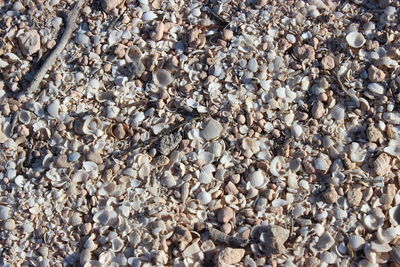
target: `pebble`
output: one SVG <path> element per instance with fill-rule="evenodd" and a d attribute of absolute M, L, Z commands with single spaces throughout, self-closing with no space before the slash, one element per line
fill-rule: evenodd
<path fill-rule="evenodd" d="M 311 112 L 313 118 L 318 119 L 322 118 L 323 114 L 324 116 L 325 111 L 323 103 L 321 101 L 317 101 L 313 106 Z"/>
<path fill-rule="evenodd" d="M 13 230 L 17 227 L 16 226 L 15 220 L 11 219 L 7 219 L 4 223 L 4 230 L 12 231 Z"/>
<path fill-rule="evenodd" d="M 120 123 L 119 122 L 113 130 L 113 133 L 115 137 L 119 139 L 123 139 L 124 138 L 126 134 L 123 124 Z"/>
<path fill-rule="evenodd" d="M 19 46 L 23 54 L 29 56 L 39 51 L 41 47 L 40 36 L 37 31 L 33 30 L 32 30 L 19 35 L 18 39 L 19 43 Z"/>
<path fill-rule="evenodd" d="M 88 161 L 92 161 L 96 163 L 97 164 L 102 164 L 103 162 L 102 156 L 101 155 L 99 151 L 95 150 L 90 150 L 92 151 L 89 151 L 86 157 L 86 158 Z"/>
<path fill-rule="evenodd" d="M 245 254 L 245 250 L 241 248 L 234 248 L 226 247 L 228 248 L 224 248 L 220 251 L 219 252 L 215 262 L 216 266 L 221 267 L 229 266 L 230 265 L 239 263 L 241 261 Z"/>
<path fill-rule="evenodd" d="M 90 39 L 86 34 L 82 33 L 78 33 L 75 38 L 75 42 L 76 44 L 85 46 L 89 44 L 90 43 Z"/>
<path fill-rule="evenodd" d="M 233 34 L 234 34 L 232 30 L 226 29 L 224 29 L 222 33 L 222 39 L 225 41 L 229 41 L 233 38 Z"/>
<path fill-rule="evenodd" d="M 118 6 L 122 1 L 123 0 L 101 0 L 101 5 L 104 11 L 108 13 L 109 12 Z"/>
<path fill-rule="evenodd" d="M 327 203 L 332 204 L 336 203 L 337 199 L 338 199 L 338 195 L 334 187 L 332 186 L 330 186 L 328 190 L 324 193 L 324 199 L 325 199 Z"/>
<path fill-rule="evenodd" d="M 321 61 L 321 65 L 323 69 L 327 70 L 331 70 L 335 68 L 335 59 L 331 56 L 325 56 Z"/>
<path fill-rule="evenodd" d="M 370 81 L 374 83 L 378 83 L 384 81 L 386 77 L 386 76 L 385 72 L 384 72 L 378 68 L 373 65 L 371 65 L 368 70 L 368 77 Z"/>
<path fill-rule="evenodd" d="M 312 61 L 315 59 L 315 52 L 314 48 L 310 45 L 304 44 L 306 45 L 300 46 L 296 46 L 293 51 L 295 56 L 301 60 L 305 60 Z"/>
<path fill-rule="evenodd" d="M 217 214 L 217 218 L 218 222 L 222 223 L 226 223 L 230 221 L 234 216 L 234 212 L 232 208 L 228 207 L 224 207 L 224 208 L 219 209 Z"/>
<path fill-rule="evenodd" d="M 69 164 L 67 155 L 63 154 L 63 155 L 58 156 L 56 159 L 54 163 L 56 167 L 61 168 L 69 168 L 70 166 L 70 162 Z"/>

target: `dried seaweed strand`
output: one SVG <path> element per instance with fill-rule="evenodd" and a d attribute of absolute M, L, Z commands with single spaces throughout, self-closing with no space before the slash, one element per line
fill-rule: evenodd
<path fill-rule="evenodd" d="M 34 76 L 28 88 L 27 89 L 27 93 L 35 93 L 39 88 L 39 86 L 44 76 L 53 64 L 65 47 L 71 37 L 71 36 L 77 25 L 76 22 L 80 11 L 84 3 L 84 0 L 78 0 L 74 7 L 68 15 L 66 19 L 65 28 L 64 32 L 59 42 L 46 60 Z"/>
<path fill-rule="evenodd" d="M 207 227 L 207 229 L 209 233 L 210 238 L 214 241 L 225 244 L 229 246 L 236 247 L 246 247 L 249 243 L 249 239 L 247 239 L 236 237 L 231 236 L 224 233 L 216 229 L 211 227 Z"/>

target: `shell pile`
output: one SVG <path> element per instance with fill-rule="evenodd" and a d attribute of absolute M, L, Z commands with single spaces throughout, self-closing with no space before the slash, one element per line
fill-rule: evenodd
<path fill-rule="evenodd" d="M 77 27 L 66 47 L 43 79 L 38 92 L 28 94 L 24 91 L 34 72 L 56 46 L 65 24 L 61 11 L 70 10 L 74 1 L 56 0 L 2 0 L 0 6 L 0 266 L 292 266 L 398 266 L 400 262 L 400 0 L 343 1 L 323 0 L 251 0 L 247 1 L 117 0 L 86 1 L 78 16 Z"/>

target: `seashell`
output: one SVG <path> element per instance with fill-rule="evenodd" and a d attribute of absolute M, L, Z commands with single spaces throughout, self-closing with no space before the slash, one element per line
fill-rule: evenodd
<path fill-rule="evenodd" d="M 251 173 L 247 176 L 247 179 L 253 187 L 258 188 L 264 185 L 265 181 L 266 180 L 264 175 L 262 171 L 263 170 L 258 170 Z"/>
<path fill-rule="evenodd" d="M 386 229 L 378 228 L 376 235 L 377 239 L 382 243 L 389 243 L 396 237 L 400 234 L 398 228 L 395 228 L 391 227 Z"/>
<path fill-rule="evenodd" d="M 361 33 L 354 31 L 352 32 L 351 32 L 346 36 L 346 40 L 349 45 L 350 46 L 354 48 L 358 48 L 362 47 L 365 43 L 366 41 L 365 37 Z"/>
<path fill-rule="evenodd" d="M 297 138 L 301 136 L 303 132 L 302 128 L 299 124 L 295 123 L 294 123 L 291 128 L 291 133 L 293 137 Z"/>
<path fill-rule="evenodd" d="M 376 95 L 380 96 L 385 94 L 385 88 L 381 85 L 378 83 L 370 83 L 369 85 L 368 83 L 367 89 L 368 87 L 369 91 L 375 95 Z"/>
<path fill-rule="evenodd" d="M 117 216 L 118 215 L 111 206 L 108 206 L 104 209 L 100 210 L 95 213 L 93 217 L 93 221 L 102 225 L 114 226 L 116 223 L 118 219 Z"/>
<path fill-rule="evenodd" d="M 142 53 L 140 49 L 137 46 L 133 45 L 135 46 L 130 46 L 126 51 L 125 56 L 125 60 L 127 63 L 138 62 L 142 57 Z"/>
<path fill-rule="evenodd" d="M 94 135 L 98 136 L 102 134 L 102 130 L 103 124 L 101 120 L 99 118 L 91 116 L 88 116 L 84 118 L 84 120 L 81 131 L 85 134 L 90 135 Z"/>
<path fill-rule="evenodd" d="M 351 161 L 356 162 L 363 162 L 365 159 L 367 151 L 364 148 L 364 150 L 360 147 L 359 143 L 353 142 L 352 142 L 350 146 L 350 157 Z"/>
<path fill-rule="evenodd" d="M 211 194 L 205 191 L 201 191 L 201 192 L 197 194 L 196 198 L 200 201 L 201 204 L 206 205 L 212 200 Z"/>
<path fill-rule="evenodd" d="M 69 221 L 72 226 L 76 226 L 82 224 L 82 219 L 79 213 L 75 213 L 70 217 Z"/>
<path fill-rule="evenodd" d="M 10 208 L 5 206 L 0 206 L 0 221 L 3 221 L 8 219 L 9 217 Z"/>
<path fill-rule="evenodd" d="M 253 138 L 244 138 L 242 141 L 242 147 L 244 150 L 243 156 L 250 157 L 254 155 L 252 154 L 257 154 L 260 150 L 260 143 L 257 139 Z"/>
<path fill-rule="evenodd" d="M 26 125 L 28 125 L 30 123 L 31 119 L 31 114 L 30 112 L 25 110 L 21 110 L 18 114 L 18 120 L 22 123 Z"/>
<path fill-rule="evenodd" d="M 384 219 L 374 214 L 370 214 L 363 217 L 362 221 L 365 227 L 370 231 L 374 231 L 378 229 L 379 227 L 383 225 Z"/>
<path fill-rule="evenodd" d="M 320 255 L 321 262 L 322 261 L 328 264 L 334 264 L 336 262 L 337 258 L 337 257 L 336 253 L 333 253 L 326 251 L 324 252 Z"/>
<path fill-rule="evenodd" d="M 157 18 L 157 16 L 154 12 L 150 11 L 146 12 L 145 12 L 142 17 L 143 20 L 145 21 L 149 21 L 153 20 Z"/>
<path fill-rule="evenodd" d="M 165 175 L 162 179 L 162 184 L 167 187 L 170 188 L 175 187 L 177 184 L 176 178 L 172 175 L 170 171 L 166 171 L 165 174 Z"/>
<path fill-rule="evenodd" d="M 211 182 L 213 179 L 214 178 L 212 173 L 210 172 L 202 171 L 201 173 L 200 171 L 199 178 L 199 182 L 203 184 L 207 184 L 211 183 Z"/>
<path fill-rule="evenodd" d="M 57 99 L 55 100 L 47 106 L 47 111 L 50 115 L 51 116 L 54 118 L 58 118 L 59 117 L 60 101 Z"/>
<path fill-rule="evenodd" d="M 386 243 L 382 244 L 378 242 L 380 241 L 375 240 L 371 242 L 371 249 L 376 252 L 381 253 L 386 252 L 390 252 L 392 248 L 391 247 L 389 244 Z"/>
<path fill-rule="evenodd" d="M 361 250 L 363 247 L 365 243 L 365 239 L 363 237 L 356 235 L 351 235 L 348 237 L 349 241 L 348 244 L 351 249 L 355 251 Z"/>
<path fill-rule="evenodd" d="M 80 256 L 79 260 L 81 265 L 86 265 L 86 263 L 90 262 L 91 258 L 91 254 L 90 250 L 86 249 L 83 249 L 80 254 Z"/>
<path fill-rule="evenodd" d="M 238 204 L 239 201 L 238 198 L 233 195 L 227 195 L 225 196 L 224 196 L 223 200 L 225 201 L 223 202 L 229 205 L 234 205 Z"/>
<path fill-rule="evenodd" d="M 389 57 L 383 57 L 377 60 L 375 65 L 379 66 L 383 66 L 382 65 L 388 68 L 397 68 L 399 64 L 398 63 L 397 61 L 392 59 Z"/>
<path fill-rule="evenodd" d="M 197 164 L 198 162 L 199 166 L 203 166 L 212 163 L 214 159 L 214 155 L 212 153 L 204 151 L 205 150 L 200 150 L 198 154 L 197 160 Z"/>
<path fill-rule="evenodd" d="M 162 22 L 157 22 L 154 32 L 151 33 L 151 38 L 155 41 L 160 41 L 162 39 L 164 31 L 164 23 Z"/>
<path fill-rule="evenodd" d="M 395 264 L 399 265 L 400 263 L 400 246 L 395 246 L 392 248 L 391 255 L 391 259 Z"/>
<path fill-rule="evenodd" d="M 381 153 L 376 159 L 373 164 L 374 165 L 374 169 L 375 171 L 378 176 L 383 176 L 389 173 L 391 169 L 391 163 L 390 165 L 391 159 L 386 153 Z"/>
<path fill-rule="evenodd" d="M 336 120 L 343 120 L 345 117 L 345 109 L 343 105 L 341 104 L 339 104 L 335 106 L 330 110 L 330 114 L 331 118 L 335 119 Z"/>
<path fill-rule="evenodd" d="M 200 131 L 200 133 L 201 137 L 208 141 L 209 141 L 218 137 L 222 132 L 223 128 L 221 124 L 217 121 L 213 119 L 209 119 L 203 130 Z"/>
<path fill-rule="evenodd" d="M 153 80 L 155 85 L 162 88 L 165 87 L 167 87 L 172 81 L 172 77 L 169 71 L 163 69 L 159 69 L 153 73 Z"/>
<path fill-rule="evenodd" d="M 270 167 L 270 173 L 274 176 L 278 177 L 282 175 L 279 172 L 279 171 L 283 166 L 284 162 L 284 158 L 281 156 L 276 156 L 271 160 Z"/>
<path fill-rule="evenodd" d="M 397 144 L 390 142 L 388 147 L 386 147 L 384 148 L 384 152 L 385 152 L 390 155 L 393 156 L 400 156 L 400 144 Z"/>
<path fill-rule="evenodd" d="M 124 242 L 118 237 L 111 239 L 111 251 L 116 252 L 120 251 L 123 247 L 124 246 Z"/>
<path fill-rule="evenodd" d="M 400 225 L 400 205 L 397 205 L 389 210 L 389 220 L 392 226 L 396 226 Z"/>
<path fill-rule="evenodd" d="M 329 232 L 325 231 L 319 238 L 317 242 L 316 247 L 323 251 L 329 250 L 335 243 L 335 240 Z"/>
<path fill-rule="evenodd" d="M 306 210 L 302 205 L 298 204 L 296 204 L 292 212 L 293 218 L 297 218 L 303 215 Z"/>
<path fill-rule="evenodd" d="M 255 58 L 251 58 L 248 62 L 247 65 L 247 69 L 252 72 L 257 72 L 258 68 L 258 64 L 256 59 Z"/>

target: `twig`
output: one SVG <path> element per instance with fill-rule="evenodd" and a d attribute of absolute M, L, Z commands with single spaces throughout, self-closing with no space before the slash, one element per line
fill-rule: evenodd
<path fill-rule="evenodd" d="M 224 233 L 214 228 L 206 226 L 209 233 L 210 239 L 214 240 L 214 241 L 222 243 L 232 247 L 246 247 L 249 243 L 249 239 L 247 239 L 231 236 Z"/>
<path fill-rule="evenodd" d="M 72 34 L 76 27 L 76 21 L 80 11 L 84 3 L 84 0 L 78 0 L 73 9 L 71 10 L 66 19 L 65 28 L 64 32 L 59 42 L 46 60 L 34 76 L 27 90 L 28 94 L 36 92 L 39 88 L 39 86 L 44 76 L 53 64 L 68 42 Z"/>

